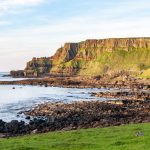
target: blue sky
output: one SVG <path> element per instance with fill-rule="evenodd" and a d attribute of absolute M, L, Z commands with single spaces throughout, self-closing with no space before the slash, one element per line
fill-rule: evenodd
<path fill-rule="evenodd" d="M 95 39 L 115 37 L 146 37 L 150 36 L 150 0 L 0 0 L 0 71 L 8 71 L 14 69 L 21 69 L 25 67 L 25 63 L 33 57 L 51 56 L 56 50 L 58 48 L 66 42 L 76 42 L 88 39 Z"/>

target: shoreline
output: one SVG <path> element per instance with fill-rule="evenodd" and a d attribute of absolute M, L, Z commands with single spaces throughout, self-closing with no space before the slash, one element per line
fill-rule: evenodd
<path fill-rule="evenodd" d="M 9 81 L 0 81 L 0 85 L 36 85 L 48 87 L 49 86 L 58 87 L 62 87 L 79 88 L 100 88 L 104 87 L 109 88 L 122 88 L 133 89 L 134 91 L 134 88 L 150 90 L 150 79 L 143 80 L 137 78 L 130 80 L 117 79 L 113 80 L 107 78 L 91 77 L 83 77 L 77 76 L 75 77 L 53 77 L 35 78 L 29 78 L 21 80 Z"/>
<path fill-rule="evenodd" d="M 70 130 L 85 128 L 91 128 L 113 126 L 117 126 L 125 124 L 150 122 L 150 84 L 149 80 L 144 81 L 142 80 L 134 80 L 129 81 L 117 80 L 108 81 L 107 79 L 103 80 L 97 77 L 91 78 L 93 77 L 80 78 L 82 77 L 50 77 L 52 78 L 29 79 L 13 81 L 0 81 L 0 85 L 27 85 L 38 86 L 53 87 L 76 88 L 107 88 L 108 90 L 111 88 L 117 88 L 117 91 L 104 92 L 88 93 L 92 96 L 107 98 L 114 98 L 117 100 L 99 101 L 82 101 L 71 103 L 45 103 L 32 108 L 28 111 L 20 112 L 26 115 L 26 119 L 30 122 L 28 124 L 23 121 L 12 120 L 8 123 L 0 120 L 0 138 L 11 137 L 21 135 L 49 132 L 49 131 Z M 128 89 L 128 91 L 123 91 L 124 89 Z M 143 91 L 147 91 L 146 95 Z"/>
<path fill-rule="evenodd" d="M 23 111 L 19 114 L 24 114 L 28 117 L 25 119 L 29 120 L 29 123 L 26 123 L 23 121 L 12 120 L 11 122 L 7 123 L 0 120 L 0 137 L 2 138 L 11 137 L 29 134 L 43 133 L 53 131 L 66 131 L 79 129 L 86 128 L 95 128 L 99 127 L 100 128 L 112 126 L 118 126 L 126 124 L 137 123 L 141 123 L 150 122 L 150 101 L 138 101 L 125 100 L 121 101 L 102 101 L 104 102 L 98 101 L 82 101 L 70 103 L 68 104 L 60 102 L 52 103 L 44 103 L 32 108 L 28 111 Z"/>

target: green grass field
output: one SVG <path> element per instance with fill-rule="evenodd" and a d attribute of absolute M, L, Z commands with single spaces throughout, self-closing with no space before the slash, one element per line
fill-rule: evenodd
<path fill-rule="evenodd" d="M 45 133 L 47 134 L 32 135 L 21 137 L 5 139 L 0 139 L 0 150 L 150 150 L 150 124 L 147 123 L 145 124 L 128 125 L 116 127 L 103 128 L 89 129 L 85 129 L 74 131 L 57 132 Z M 141 131 L 142 135 L 138 136 L 137 137 L 136 133 Z"/>

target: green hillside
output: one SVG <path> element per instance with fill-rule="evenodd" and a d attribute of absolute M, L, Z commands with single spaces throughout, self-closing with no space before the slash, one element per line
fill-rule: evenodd
<path fill-rule="evenodd" d="M 139 75 L 143 73 L 142 77 L 146 77 L 150 76 L 150 74 L 145 70 L 148 70 L 150 67 L 150 50 L 148 49 L 135 49 L 128 52 L 129 51 L 120 50 L 116 50 L 112 52 L 104 52 L 93 61 L 79 63 L 83 69 L 80 70 L 79 74 L 84 75 L 91 75 L 95 74 L 95 75 L 108 73 L 111 72 L 118 72 L 123 70 L 125 71 L 129 71 L 134 74 L 137 75 Z"/>

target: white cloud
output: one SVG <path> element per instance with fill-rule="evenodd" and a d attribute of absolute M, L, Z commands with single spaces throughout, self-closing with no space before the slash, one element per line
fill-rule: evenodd
<path fill-rule="evenodd" d="M 82 18 L 83 17 L 69 18 L 64 21 L 58 21 L 52 24 L 42 25 L 17 29 L 12 29 L 7 31 L 7 33 L 5 32 L 4 34 L 0 33 L 0 50 L 2 49 L 11 50 L 9 49 L 16 50 L 45 50 L 49 51 L 49 54 L 53 54 L 56 49 L 62 44 L 66 42 L 74 42 L 88 39 L 89 38 L 96 38 L 119 37 L 133 37 L 146 36 L 150 36 L 149 32 L 150 21 L 149 17 L 145 17 L 139 20 L 140 19 L 128 20 L 129 21 L 124 20 L 120 20 L 120 18 L 114 19 L 115 20 L 100 19 L 99 20 L 97 16 L 94 17 L 90 17 L 90 15 L 87 19 L 86 17 Z"/>
<path fill-rule="evenodd" d="M 16 5 L 25 5 L 25 4 L 29 5 L 33 5 L 38 4 L 44 1 L 42 0 L 4 0 L 7 2 L 5 3 Z"/>
<path fill-rule="evenodd" d="M 15 13 L 16 9 L 22 9 L 23 7 L 30 6 L 35 6 L 39 4 L 40 4 L 46 0 L 0 0 L 0 14 L 3 14 L 7 12 L 13 12 L 14 11 Z"/>
<path fill-rule="evenodd" d="M 1 8 L 7 8 L 12 6 L 21 5 L 36 5 L 44 1 L 45 0 L 0 0 L 0 4 Z"/>

